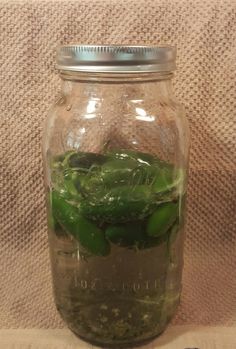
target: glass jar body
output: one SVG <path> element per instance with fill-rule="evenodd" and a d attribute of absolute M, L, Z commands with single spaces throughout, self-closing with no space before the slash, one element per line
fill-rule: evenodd
<path fill-rule="evenodd" d="M 174 98 L 169 75 L 151 74 L 138 74 L 127 76 L 96 74 L 91 75 L 63 74 L 62 95 L 52 109 L 45 124 L 43 147 L 48 215 L 48 227 L 54 292 L 57 309 L 72 331 L 88 341 L 102 345 L 117 346 L 137 344 L 154 337 L 162 332 L 175 312 L 180 299 L 183 258 L 183 248 L 185 205 L 188 156 L 188 128 L 183 110 Z"/>

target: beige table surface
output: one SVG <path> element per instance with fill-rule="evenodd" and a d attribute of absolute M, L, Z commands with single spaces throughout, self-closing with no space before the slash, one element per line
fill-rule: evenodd
<path fill-rule="evenodd" d="M 174 326 L 168 328 L 166 332 L 148 345 L 138 348 L 165 349 L 236 349 L 236 327 L 205 327 L 183 326 Z M 48 330 L 32 329 L 8 329 L 4 330 L 0 330 L 0 349 L 84 349 L 95 348 L 94 346 L 90 345 L 75 337 L 69 330 L 61 329 Z"/>

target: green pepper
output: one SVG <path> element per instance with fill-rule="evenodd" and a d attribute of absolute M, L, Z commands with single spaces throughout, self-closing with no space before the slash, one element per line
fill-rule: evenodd
<path fill-rule="evenodd" d="M 100 165 L 104 163 L 106 159 L 104 155 L 101 154 L 80 152 L 74 152 L 66 159 L 66 163 L 64 159 L 64 164 L 70 167 L 71 168 L 85 169 L 89 170 L 92 166 L 96 165 Z"/>
<path fill-rule="evenodd" d="M 152 185 L 159 174 L 160 170 L 158 167 L 151 165 L 140 165 L 138 168 L 138 170 L 142 173 L 142 177 L 141 184 L 150 185 Z"/>
<path fill-rule="evenodd" d="M 156 206 L 151 190 L 149 186 L 140 185 L 135 187 L 125 186 L 117 187 L 108 191 L 104 190 L 99 192 L 94 195 L 88 196 L 85 199 L 81 201 L 80 206 L 81 214 L 93 220 L 100 220 L 105 222 L 116 223 L 125 222 L 130 220 L 141 219 L 152 213 Z"/>
<path fill-rule="evenodd" d="M 168 191 L 172 189 L 174 185 L 173 180 L 173 174 L 174 166 L 162 160 L 156 158 L 150 154 L 143 153 L 130 150 L 124 151 L 120 150 L 120 151 L 109 152 L 109 156 L 112 160 L 108 163 L 114 164 L 118 164 L 119 169 L 124 168 L 128 173 L 128 171 L 132 172 L 132 176 L 134 177 L 134 181 L 130 183 L 139 184 L 153 184 L 153 189 L 155 193 L 160 193 Z M 113 175 L 115 169 L 117 169 L 117 166 L 110 166 Z M 117 160 L 112 159 L 114 156 Z M 102 166 L 106 166 L 106 162 L 105 164 Z M 139 179 L 137 182 L 137 178 Z"/>
<path fill-rule="evenodd" d="M 146 238 L 141 246 L 142 249 L 146 249 L 156 247 L 160 245 L 165 242 L 167 242 L 168 238 L 166 235 L 161 235 L 163 236 L 155 237 L 146 236 Z"/>
<path fill-rule="evenodd" d="M 63 168 L 63 163 L 65 162 L 67 163 L 65 159 L 69 158 L 74 152 L 75 154 L 75 151 L 70 151 L 72 150 L 68 151 L 62 154 L 56 155 L 51 160 L 51 167 L 54 168 Z"/>
<path fill-rule="evenodd" d="M 74 236 L 85 249 L 90 253 L 97 255 L 105 256 L 109 254 L 110 248 L 108 241 L 106 240 L 102 230 L 79 214 L 78 209 L 70 204 L 62 197 L 56 191 L 52 191 L 52 204 L 53 212 L 55 216 L 58 221 L 67 232 Z"/>
<path fill-rule="evenodd" d="M 51 209 L 48 213 L 47 217 L 47 221 L 49 230 L 55 231 L 58 227 L 59 225 L 57 221 L 55 219 L 51 211 Z"/>
<path fill-rule="evenodd" d="M 111 186 L 113 185 L 127 183 L 129 180 L 133 170 L 136 166 L 136 164 L 134 161 L 126 160 L 122 160 L 118 159 L 114 160 L 112 158 L 112 160 L 105 162 L 101 167 L 101 171 L 100 175 L 103 181 L 105 186 Z"/>
<path fill-rule="evenodd" d="M 173 184 L 172 171 L 171 171 L 166 168 L 164 168 L 159 171 L 158 175 L 155 180 L 153 184 L 153 189 L 155 193 L 162 193 L 170 190 L 173 188 Z"/>
<path fill-rule="evenodd" d="M 105 186 L 109 187 L 113 185 L 140 185 L 144 184 L 148 185 L 152 183 L 157 175 L 159 170 L 155 166 L 151 166 L 146 164 L 142 164 L 132 159 L 120 159 L 116 160 L 113 160 L 106 163 L 101 167 L 101 176 L 103 180 Z"/>
<path fill-rule="evenodd" d="M 155 159 L 155 157 L 153 155 L 146 153 L 131 151 L 131 150 L 126 153 L 131 157 L 135 159 L 141 164 L 149 164 L 149 165 L 153 163 Z"/>
<path fill-rule="evenodd" d="M 89 174 L 79 175 L 77 178 L 74 182 L 76 188 L 78 192 L 81 197 L 85 198 L 88 196 L 93 196 L 102 191 L 106 188 L 106 186 L 104 182 L 102 177 L 96 173 L 97 174 L 87 173 Z"/>
<path fill-rule="evenodd" d="M 80 200 L 81 195 L 77 188 L 77 183 L 79 179 L 79 177 L 77 173 L 72 171 L 71 169 L 67 169 L 62 172 L 64 173 L 60 173 L 56 176 L 55 172 L 52 178 L 54 188 L 59 192 L 61 196 L 68 200 L 72 199 L 76 200 Z"/>
<path fill-rule="evenodd" d="M 141 247 L 144 243 L 146 237 L 145 236 L 141 222 L 136 222 L 138 223 L 131 223 L 116 225 L 112 225 L 107 228 L 105 232 L 106 238 L 112 242 L 112 243 L 117 244 L 121 246 L 132 247 Z"/>
<path fill-rule="evenodd" d="M 47 204 L 48 208 L 47 213 L 47 217 L 48 229 L 53 232 L 59 237 L 63 237 L 67 236 L 66 232 L 63 230 L 58 221 L 57 221 L 53 212 L 52 203 L 52 197 L 51 192 L 52 191 L 48 192 L 46 196 L 47 200 Z"/>
<path fill-rule="evenodd" d="M 66 171 L 66 173 L 64 175 L 64 185 L 65 189 L 68 193 L 69 195 L 74 196 L 78 196 L 78 191 L 75 185 L 76 182 L 78 178 L 78 174 L 77 176 L 76 172 L 70 171 Z"/>
<path fill-rule="evenodd" d="M 115 158 L 123 160 L 124 159 L 130 159 L 134 160 L 139 163 L 144 164 L 144 163 L 149 164 L 153 163 L 155 159 L 155 158 L 153 155 L 146 153 L 139 152 L 131 150 L 124 150 L 114 149 L 106 154 L 110 157 L 115 157 Z"/>
<path fill-rule="evenodd" d="M 136 167 L 137 167 L 137 163 L 135 160 L 131 159 L 112 159 L 109 161 L 105 162 L 102 166 L 101 170 L 104 172 L 109 172 L 119 170 L 128 170 L 130 171 Z"/>
<path fill-rule="evenodd" d="M 128 170 L 120 170 L 122 171 L 118 171 L 103 173 L 101 174 L 101 178 L 106 188 L 112 188 L 113 186 L 128 185 L 130 181 L 130 178 L 132 178 L 132 172 L 131 172 Z"/>
<path fill-rule="evenodd" d="M 184 173 L 182 169 L 176 169 L 169 167 L 166 167 L 162 168 L 158 176 L 153 184 L 153 190 L 157 193 L 162 193 L 173 190 L 175 188 L 176 188 L 183 182 L 184 178 Z"/>
<path fill-rule="evenodd" d="M 159 206 L 153 214 L 149 217 L 146 228 L 146 231 L 148 235 L 154 237 L 158 237 L 166 233 L 176 219 L 178 215 L 178 203 L 169 202 L 168 203 L 164 203 Z"/>
<path fill-rule="evenodd" d="M 178 218 L 169 230 L 168 235 L 168 243 L 167 248 L 168 246 L 167 254 L 170 259 L 170 262 L 174 262 L 175 255 L 174 252 L 172 245 L 174 244 L 177 237 L 178 233 L 180 229 L 179 219 Z"/>
<path fill-rule="evenodd" d="M 59 223 L 59 222 L 54 219 L 54 225 L 51 229 L 56 235 L 59 238 L 68 238 L 68 234 L 62 227 Z"/>

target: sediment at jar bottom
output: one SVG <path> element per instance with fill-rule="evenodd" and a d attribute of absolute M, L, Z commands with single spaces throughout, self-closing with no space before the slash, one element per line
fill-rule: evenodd
<path fill-rule="evenodd" d="M 148 308 L 145 313 L 140 318 L 139 303 L 122 302 L 122 306 L 124 310 L 116 320 L 107 320 L 105 313 L 99 319 L 97 315 L 100 312 L 96 308 L 90 311 L 86 310 L 87 315 L 82 312 L 76 313 L 77 312 L 67 313 L 62 310 L 60 306 L 57 306 L 59 313 L 70 329 L 79 337 L 93 344 L 102 346 L 107 345 L 110 347 L 129 347 L 129 345 L 140 345 L 153 339 L 162 333 L 166 328 L 172 316 L 172 313 L 168 316 L 163 316 L 160 323 L 161 313 L 161 309 L 157 309 L 154 317 L 153 304 L 152 307 L 152 316 L 150 316 L 151 322 L 148 318 Z M 120 309 L 120 300 L 114 300 L 113 309 L 117 309 L 117 305 Z M 136 320 L 128 317 L 132 313 Z M 103 324 L 101 328 L 101 319 Z M 133 311 L 134 308 L 137 311 Z"/>
<path fill-rule="evenodd" d="M 49 222 L 54 222 L 55 231 L 59 236 L 62 228 L 69 235 L 76 239 L 87 256 L 92 255 L 107 256 L 110 252 L 110 246 L 114 244 L 138 250 L 160 244 L 164 240 L 168 240 L 173 230 L 177 230 L 179 219 L 179 202 L 181 194 L 179 188 L 183 180 L 182 170 L 177 170 L 171 165 L 148 154 L 126 150 L 113 150 L 104 154 L 69 152 L 56 157 L 52 161 L 52 185 L 50 195 L 50 209 L 52 218 Z"/>
<path fill-rule="evenodd" d="M 167 284 L 170 263 L 167 255 L 168 243 L 164 241 L 160 245 L 147 249 L 136 251 L 117 245 L 113 245 L 110 254 L 102 258 L 98 256 L 87 260 L 82 259 L 78 261 L 76 252 L 68 254 L 68 245 L 71 252 L 76 248 L 76 244 L 73 240 L 64 247 L 62 240 L 55 237 L 54 246 L 58 245 L 54 276 L 55 297 L 57 306 L 61 315 L 71 329 L 80 336 L 91 342 L 106 345 L 127 345 L 134 342 L 141 342 L 157 335 L 164 330 L 166 325 L 174 313 L 179 301 L 179 284 L 176 280 L 174 291 L 172 283 L 170 291 Z"/>

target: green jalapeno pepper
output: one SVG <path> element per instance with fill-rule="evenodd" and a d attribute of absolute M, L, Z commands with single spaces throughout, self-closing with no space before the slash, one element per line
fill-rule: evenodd
<path fill-rule="evenodd" d="M 135 247 L 140 248 L 145 242 L 146 237 L 144 233 L 143 227 L 141 222 L 136 222 L 138 223 L 131 223 L 116 225 L 112 225 L 107 228 L 105 232 L 106 238 L 112 242 L 112 243 L 117 244 L 121 246 L 131 247 Z"/>
<path fill-rule="evenodd" d="M 137 165 L 135 161 L 128 159 L 120 160 L 122 159 L 111 159 L 104 163 L 101 167 L 101 171 L 100 175 L 103 181 L 105 186 L 109 186 L 110 187 L 116 185 L 120 185 L 129 183 L 129 180 L 132 175 L 133 170 L 134 170 Z"/>
<path fill-rule="evenodd" d="M 168 238 L 166 235 L 161 235 L 163 236 L 155 237 L 146 236 L 146 238 L 141 246 L 142 249 L 146 249 L 156 247 L 160 245 L 165 242 L 167 242 Z"/>
<path fill-rule="evenodd" d="M 173 169 L 174 168 L 172 168 L 165 167 L 160 170 L 159 174 L 153 184 L 153 189 L 155 193 L 165 193 L 169 191 L 171 191 L 179 186 L 183 181 L 184 175 L 181 169 L 175 170 L 175 173 Z"/>
<path fill-rule="evenodd" d="M 154 162 L 155 158 L 153 155 L 146 153 L 139 152 L 130 150 L 125 150 L 115 149 L 107 153 L 108 156 L 114 158 L 123 160 L 126 159 L 131 159 L 142 164 L 147 163 L 145 164 L 150 164 Z"/>
<path fill-rule="evenodd" d="M 154 192 L 158 193 L 162 193 L 168 191 L 173 187 L 172 184 L 173 184 L 172 173 L 171 171 L 165 168 L 164 168 L 160 170 L 158 175 L 155 180 L 153 184 L 153 188 Z"/>
<path fill-rule="evenodd" d="M 88 196 L 85 200 L 81 200 L 80 207 L 81 214 L 93 220 L 100 220 L 106 222 L 114 223 L 125 222 L 130 220 L 141 219 L 152 213 L 156 206 L 150 187 L 142 185 L 133 188 L 129 186 L 125 186 L 117 187 L 108 191 L 103 191 L 99 192 L 95 195 Z"/>
<path fill-rule="evenodd" d="M 106 160 L 105 156 L 101 154 L 80 152 L 74 152 L 68 156 L 64 160 L 63 162 L 64 166 L 69 166 L 67 167 L 74 168 L 88 170 L 93 166 L 98 165 L 96 166 L 103 164 Z"/>
<path fill-rule="evenodd" d="M 168 203 L 164 203 L 159 206 L 153 214 L 149 217 L 146 228 L 147 233 L 149 236 L 156 237 L 160 236 L 166 233 L 176 219 L 178 215 L 178 203 L 169 202 Z"/>
<path fill-rule="evenodd" d="M 96 255 L 105 255 L 110 252 L 108 240 L 120 246 L 146 248 L 156 246 L 167 240 L 168 233 L 178 216 L 179 205 L 174 202 L 177 198 L 178 192 L 177 187 L 183 179 L 183 174 L 180 169 L 174 172 L 174 166 L 157 158 L 152 155 L 128 150 L 112 150 L 103 155 L 101 154 L 78 152 L 73 151 L 57 157 L 52 166 L 53 173 L 52 180 L 55 189 L 52 193 L 53 199 L 53 216 L 66 231 L 75 237 L 86 250 Z M 95 221 L 101 226 L 105 223 L 106 228 L 105 235 L 93 222 Z M 139 224 L 134 223 L 139 220 Z"/>
<path fill-rule="evenodd" d="M 103 232 L 95 225 L 79 214 L 77 208 L 68 203 L 68 202 L 55 191 L 52 191 L 52 203 L 53 213 L 58 221 L 62 226 L 69 234 L 73 235 L 86 250 L 91 253 L 95 255 L 99 255 L 104 256 L 109 254 L 110 248 L 108 241 L 106 240 Z"/>

